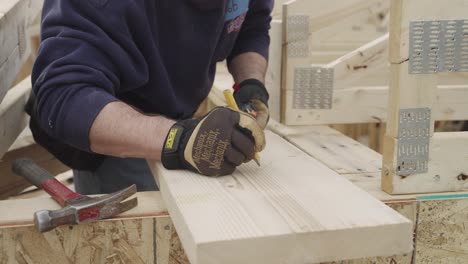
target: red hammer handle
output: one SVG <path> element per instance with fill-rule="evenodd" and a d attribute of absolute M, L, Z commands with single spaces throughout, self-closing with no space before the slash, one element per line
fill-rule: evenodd
<path fill-rule="evenodd" d="M 81 196 L 81 195 L 72 191 L 64 185 L 54 178 L 55 177 L 42 168 L 38 166 L 35 162 L 30 159 L 18 159 L 13 162 L 13 166 L 12 168 L 14 173 L 21 176 L 25 178 L 32 184 L 39 188 L 44 189 L 53 199 L 57 201 L 60 205 L 65 206 L 67 200 L 77 197 Z"/>

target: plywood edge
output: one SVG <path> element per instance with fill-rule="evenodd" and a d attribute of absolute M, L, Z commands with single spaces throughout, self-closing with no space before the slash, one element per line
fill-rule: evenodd
<path fill-rule="evenodd" d="M 33 216 L 36 211 L 45 209 L 52 210 L 60 209 L 60 206 L 51 198 L 44 198 L 27 199 L 11 200 L 0 201 L 0 222 L 0 228 L 6 228 L 18 226 L 33 226 Z M 118 219 L 153 217 L 167 216 L 168 215 L 166 207 L 161 197 L 160 192 L 141 192 L 136 194 L 138 201 L 138 206 L 113 218 L 105 221 L 110 221 Z"/>

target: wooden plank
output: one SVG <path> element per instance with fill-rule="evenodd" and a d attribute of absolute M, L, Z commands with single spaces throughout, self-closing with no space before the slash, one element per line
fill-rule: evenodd
<path fill-rule="evenodd" d="M 330 261 L 355 258 L 403 253 L 411 250 L 411 225 L 409 221 L 382 204 L 322 164 L 270 132 L 266 132 L 268 144 L 266 151 L 262 152 L 262 168 L 250 163 L 241 167 L 231 176 L 216 178 L 205 177 L 186 171 L 167 171 L 158 162 L 150 162 L 153 172 L 157 176 L 162 194 L 187 254 L 192 264 L 203 263 L 300 263 Z M 370 237 L 381 237 L 377 242 Z M 328 195 L 332 188 L 335 195 Z"/>
<path fill-rule="evenodd" d="M 292 108 L 291 103 L 293 99 L 293 91 L 286 91 L 286 108 L 288 108 L 285 114 L 286 125 L 317 125 L 330 124 L 353 123 L 378 123 L 386 121 L 387 117 L 388 87 L 382 86 L 377 87 L 356 87 L 335 91 L 334 90 L 333 109 L 310 109 L 304 110 Z M 435 100 L 432 106 L 432 113 L 435 120 L 463 120 L 468 119 L 468 86 L 464 85 L 440 85 L 436 91 Z"/>
<path fill-rule="evenodd" d="M 329 127 L 323 126 L 291 127 L 286 127 L 273 121 L 269 125 L 269 129 L 281 136 L 294 145 L 303 151 L 321 162 L 334 171 L 339 174 L 367 173 L 380 172 L 381 170 L 382 159 L 381 155 L 356 141 Z"/>
<path fill-rule="evenodd" d="M 388 192 L 393 194 L 414 193 L 436 192 L 455 191 L 468 190 L 468 133 L 462 132 L 445 132 L 443 133 L 435 133 L 431 139 L 429 150 L 429 163 L 428 172 L 406 176 L 399 176 L 395 169 L 397 166 L 396 152 L 393 150 L 397 148 L 397 139 L 386 137 L 384 156 L 384 162 L 382 184 L 383 189 Z"/>
<path fill-rule="evenodd" d="M 281 20 L 273 20 L 271 24 L 270 35 L 271 42 L 269 50 L 269 60 L 267 72 L 266 77 L 266 86 L 270 96 L 269 102 L 270 118 L 280 121 L 281 103 L 280 99 L 281 97 L 281 87 L 282 53 L 282 24 Z"/>
<path fill-rule="evenodd" d="M 30 78 L 26 78 L 26 79 L 9 91 L 5 99 L 0 105 L 0 159 L 13 143 L 24 128 L 25 128 L 27 120 L 27 116 L 24 110 L 25 105 L 29 96 L 31 88 L 31 83 Z"/>
<path fill-rule="evenodd" d="M 378 38 L 349 53 L 326 65 L 325 68 L 334 69 L 334 90 L 342 89 L 349 87 L 349 84 L 353 81 L 361 78 L 369 73 L 387 65 L 388 51 L 388 33 Z"/>
<path fill-rule="evenodd" d="M 0 65 L 3 65 L 8 59 L 10 55 L 16 48 L 20 42 L 20 31 L 23 30 L 22 38 L 25 38 L 24 33 L 25 28 L 26 6 L 27 1 L 23 0 L 3 0 L 0 5 L 0 41 L 2 48 L 0 52 Z"/>
<path fill-rule="evenodd" d="M 0 65 L 0 104 L 2 104 L 5 97 L 8 91 L 12 86 L 16 77 L 16 74 L 20 71 L 22 64 L 22 58 L 20 54 L 19 46 L 18 45 L 12 52 L 8 58 L 6 62 Z"/>
<path fill-rule="evenodd" d="M 392 64 L 390 82 L 387 127 L 386 135 L 394 138 L 398 137 L 399 123 L 399 117 L 400 109 L 421 108 L 432 108 L 436 97 L 437 87 L 437 75 L 433 74 L 408 74 L 408 61 L 401 64 Z M 430 129 L 430 134 L 432 135 L 434 131 L 434 115 L 431 115 L 432 119 Z"/>
<path fill-rule="evenodd" d="M 43 1 L 41 0 L 4 0 L 0 5 L 0 43 L 3 47 L 0 51 L 0 103 L 8 90 L 12 87 L 15 77 L 20 70 L 22 65 L 26 60 L 31 52 L 30 40 L 27 33 L 27 28 L 35 19 L 41 9 Z"/>

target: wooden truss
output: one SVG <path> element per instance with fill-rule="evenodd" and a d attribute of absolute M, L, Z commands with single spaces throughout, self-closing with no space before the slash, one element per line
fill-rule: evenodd
<path fill-rule="evenodd" d="M 384 159 L 384 166 L 382 186 L 385 191 L 396 194 L 403 193 L 419 193 L 453 191 L 468 189 L 468 132 L 442 133 L 434 133 L 434 122 L 440 117 L 434 112 L 440 90 L 438 86 L 439 73 L 414 74 L 410 73 L 409 65 L 416 59 L 410 56 L 410 22 L 415 21 L 428 21 L 461 20 L 468 19 L 468 7 L 465 1 L 452 0 L 448 2 L 432 1 L 429 6 L 425 0 L 400 0 L 392 2 L 391 8 L 390 55 L 391 71 L 388 119 Z M 464 94 L 452 100 L 464 103 L 468 102 L 468 96 Z M 439 46 L 430 41 L 430 50 L 439 50 Z M 429 114 L 422 117 L 414 111 L 424 111 Z M 411 157 L 406 162 L 398 161 L 403 156 Z M 427 125 L 422 128 L 418 124 L 423 123 L 422 119 L 426 119 Z M 438 57 L 446 56 L 440 47 Z M 448 72 L 444 75 L 452 76 L 459 73 Z M 464 38 L 461 45 L 468 43 L 468 38 Z M 468 115 L 462 115 L 460 119 L 468 119 Z M 455 42 L 455 33 L 445 32 L 452 34 Z M 454 56 L 463 56 L 461 48 L 460 54 Z M 417 143 L 418 139 L 426 143 Z M 403 127 L 406 122 L 409 127 Z M 428 52 L 424 50 L 420 53 Z M 418 54 L 423 56 L 428 54 Z"/>
<path fill-rule="evenodd" d="M 282 20 L 277 22 L 282 26 L 282 76 L 278 77 L 279 71 L 273 66 L 270 73 L 283 81 L 279 95 L 281 101 L 280 120 L 287 125 L 307 125 L 320 124 L 381 122 L 386 120 L 387 112 L 388 84 L 390 69 L 388 63 L 389 43 L 387 30 L 389 1 L 347 1 L 339 4 L 340 9 L 332 9 L 320 8 L 320 12 L 315 11 L 320 6 L 324 6 L 334 1 L 317 1 L 298 0 L 287 2 L 283 7 Z M 436 92 L 437 96 L 433 106 L 433 115 L 439 120 L 461 120 L 468 116 L 468 100 L 464 100 L 468 94 L 467 77 L 465 73 L 441 74 Z M 337 46 L 343 46 L 336 43 L 354 43 L 355 47 L 349 46 L 340 50 Z M 322 40 L 333 33 L 335 44 Z M 353 42 L 348 39 L 355 34 L 357 41 Z M 281 45 L 272 38 L 272 46 Z M 323 46 L 327 47 L 333 51 L 323 49 Z M 375 21 L 381 18 L 379 24 Z M 323 45 L 316 42 L 322 41 Z"/>

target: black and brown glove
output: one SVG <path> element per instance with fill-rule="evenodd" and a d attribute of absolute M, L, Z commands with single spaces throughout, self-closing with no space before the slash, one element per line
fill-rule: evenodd
<path fill-rule="evenodd" d="M 242 82 L 235 88 L 234 97 L 240 110 L 248 113 L 254 116 L 262 129 L 265 129 L 269 120 L 269 110 L 268 105 L 269 95 L 263 83 L 258 80 L 254 79 L 249 79 Z"/>
<path fill-rule="evenodd" d="M 262 151 L 265 146 L 265 140 L 264 133 L 254 118 L 248 114 L 225 107 L 217 107 L 204 116 L 195 119 L 183 120 L 176 123 L 171 128 L 165 141 L 161 159 L 163 166 L 167 169 L 188 169 L 199 173 L 203 175 L 216 177 L 233 173 L 236 167 L 253 159 L 256 152 Z"/>

